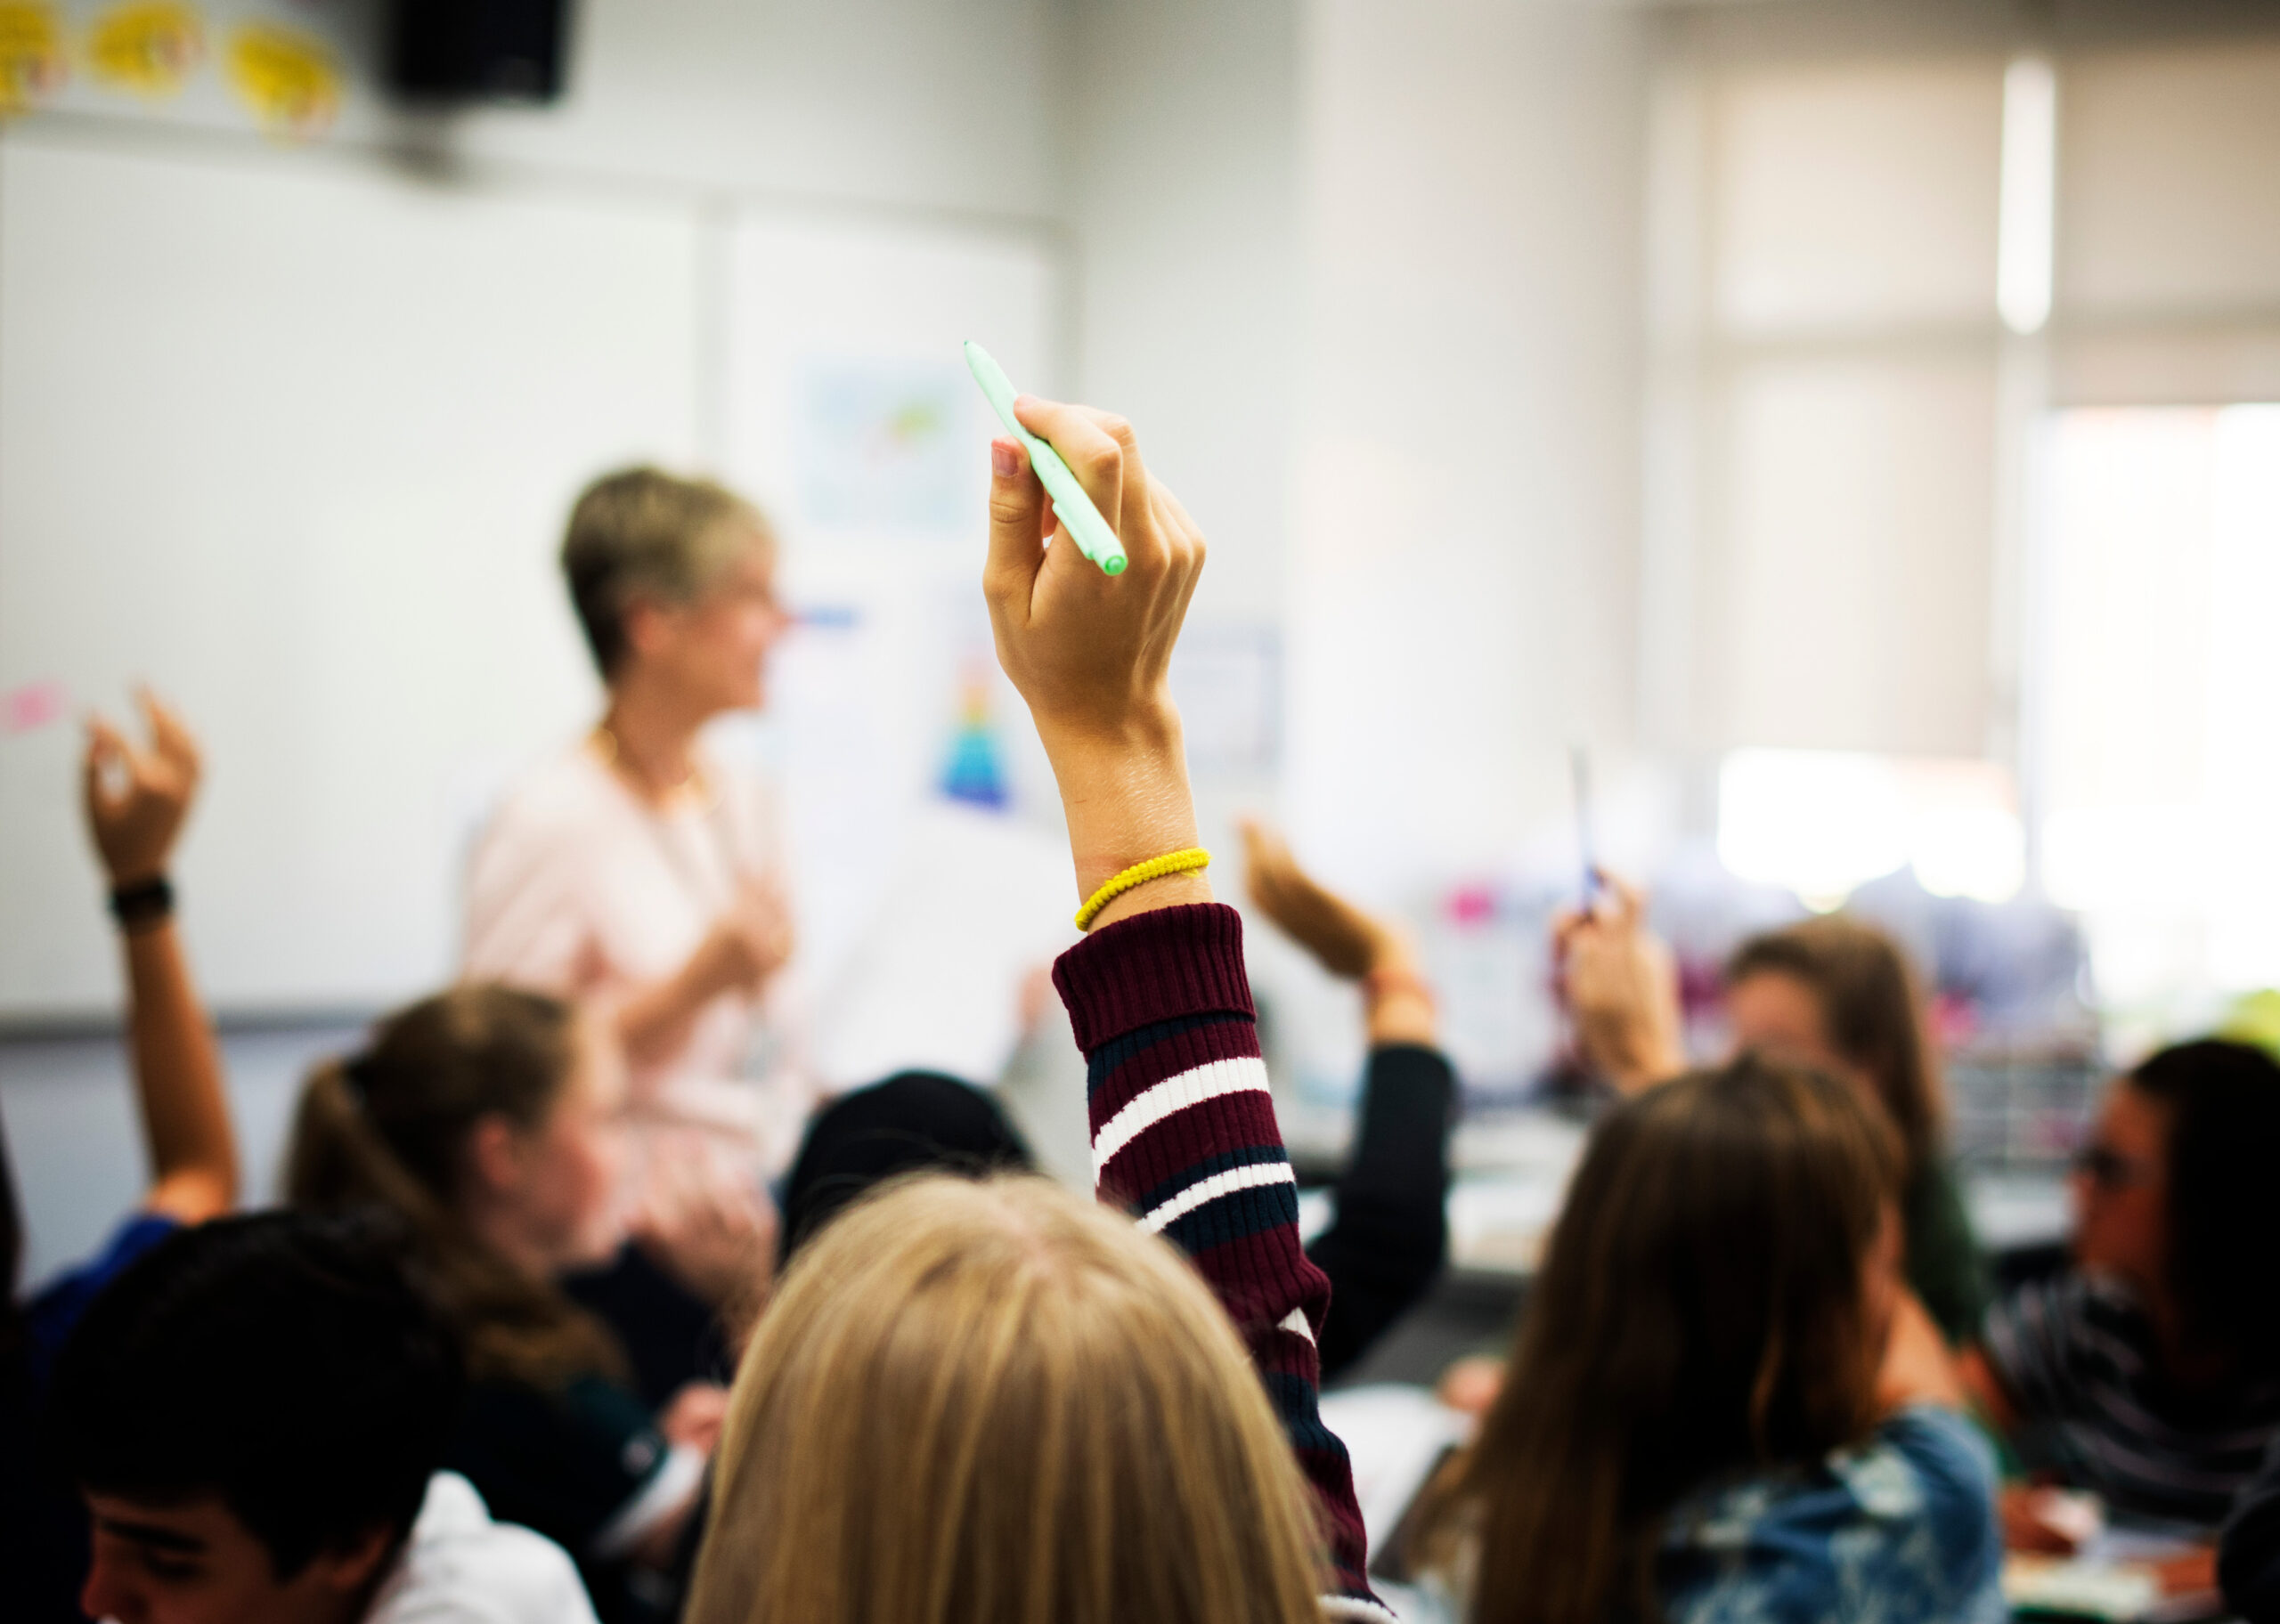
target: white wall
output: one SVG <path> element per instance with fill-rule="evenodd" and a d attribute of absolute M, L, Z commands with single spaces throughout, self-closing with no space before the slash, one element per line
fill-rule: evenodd
<path fill-rule="evenodd" d="M 558 106 L 543 111 L 488 110 L 453 120 L 449 145 L 469 158 L 573 166 L 582 172 L 916 207 L 1043 215 L 1051 208 L 1053 142 L 1047 69 L 1059 22 L 1054 0 L 835 0 L 826 6 L 781 0 L 577 0 L 569 92 Z"/>
<path fill-rule="evenodd" d="M 1141 432 L 1143 453 L 1203 527 L 1211 549 L 1194 621 L 1280 619 L 1288 522 L 1287 469 L 1299 340 L 1300 0 L 1163 0 L 1144 6 L 1108 0 L 1073 0 L 1063 118 L 1067 134 L 1060 207 L 1078 241 L 1079 299 L 1075 341 L 1082 396 L 1129 415 Z"/>
<path fill-rule="evenodd" d="M 1635 17 L 1551 0 L 1431 0 L 1392 9 L 1356 0 L 1315 0 L 1306 52 L 1306 280 L 1297 505 L 1289 556 L 1292 731 L 1284 799 L 1312 849 L 1340 868 L 1422 878 L 1497 864 L 1530 827 L 1566 808 L 1566 745 L 1588 740 L 1603 762 L 1620 759 L 1633 735 L 1641 297 L 1639 256 L 1645 49 Z"/>
<path fill-rule="evenodd" d="M 1167 0 L 1145 6 L 1074 0 L 1062 195 L 1079 257 L 1078 371 L 1083 394 L 1132 416 L 1149 457 L 1202 524 L 1213 549 L 1192 623 L 1251 619 L 1280 622 L 1285 640 L 1282 804 L 1311 855 L 1340 878 L 1391 897 L 1419 878 L 1502 863 L 1530 826 L 1565 810 L 1567 743 L 1581 738 L 1619 758 L 1633 736 L 1644 38 L 1637 19 L 1560 0 L 1444 0 L 1393 9 L 1353 0 Z"/>

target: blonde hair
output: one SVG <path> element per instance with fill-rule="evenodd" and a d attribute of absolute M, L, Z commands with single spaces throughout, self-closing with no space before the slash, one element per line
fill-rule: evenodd
<path fill-rule="evenodd" d="M 700 597 L 719 573 L 757 540 L 772 553 L 774 533 L 759 509 L 727 488 L 709 480 L 680 477 L 650 467 L 636 467 L 604 475 L 589 485 L 574 504 L 559 558 L 577 615 L 604 678 L 613 675 L 627 653 L 624 615 L 635 601 L 646 597 L 676 605 Z"/>
<path fill-rule="evenodd" d="M 716 1464 L 713 1508 L 686 1618 L 694 1624 L 1295 1624 L 1315 1618 L 1320 1553 L 1307 1491 L 1250 1361 L 1219 1306 L 1183 1257 L 1125 1219 L 1035 1177 L 959 1180 L 924 1175 L 892 1185 L 840 1216 L 798 1255 L 740 1367 Z"/>

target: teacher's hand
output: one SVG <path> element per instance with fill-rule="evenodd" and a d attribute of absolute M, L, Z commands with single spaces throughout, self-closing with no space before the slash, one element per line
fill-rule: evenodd
<path fill-rule="evenodd" d="M 790 957 L 796 941 L 790 902 L 778 881 L 748 880 L 741 883 L 734 901 L 715 922 L 698 952 L 706 980 L 721 990 L 757 991 Z"/>

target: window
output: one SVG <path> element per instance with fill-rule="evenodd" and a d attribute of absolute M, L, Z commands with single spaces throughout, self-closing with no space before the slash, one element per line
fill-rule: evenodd
<path fill-rule="evenodd" d="M 2040 570 L 2040 857 L 2051 898 L 2082 914 L 2104 999 L 2122 1014 L 2172 1029 L 2206 1017 L 2211 998 L 2280 981 L 2280 405 L 2077 410 L 2056 413 L 2046 430 L 2047 532 Z"/>

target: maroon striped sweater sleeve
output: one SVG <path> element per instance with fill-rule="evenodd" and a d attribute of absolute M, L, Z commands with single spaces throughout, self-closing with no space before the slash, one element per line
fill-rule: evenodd
<path fill-rule="evenodd" d="M 1242 917 L 1226 905 L 1198 905 L 1149 912 L 1101 929 L 1057 961 L 1054 976 L 1087 1060 L 1089 1110 L 1098 1196 L 1132 1213 L 1144 1230 L 1167 1235 L 1191 1256 L 1242 1332 L 1321 1507 L 1340 1587 L 1348 1595 L 1366 1598 L 1365 1538 L 1346 1449 L 1319 1417 L 1317 1342 L 1330 1300 L 1329 1280 L 1305 1255 L 1299 1235 L 1296 1185 L 1273 1109 L 1242 948 Z"/>

